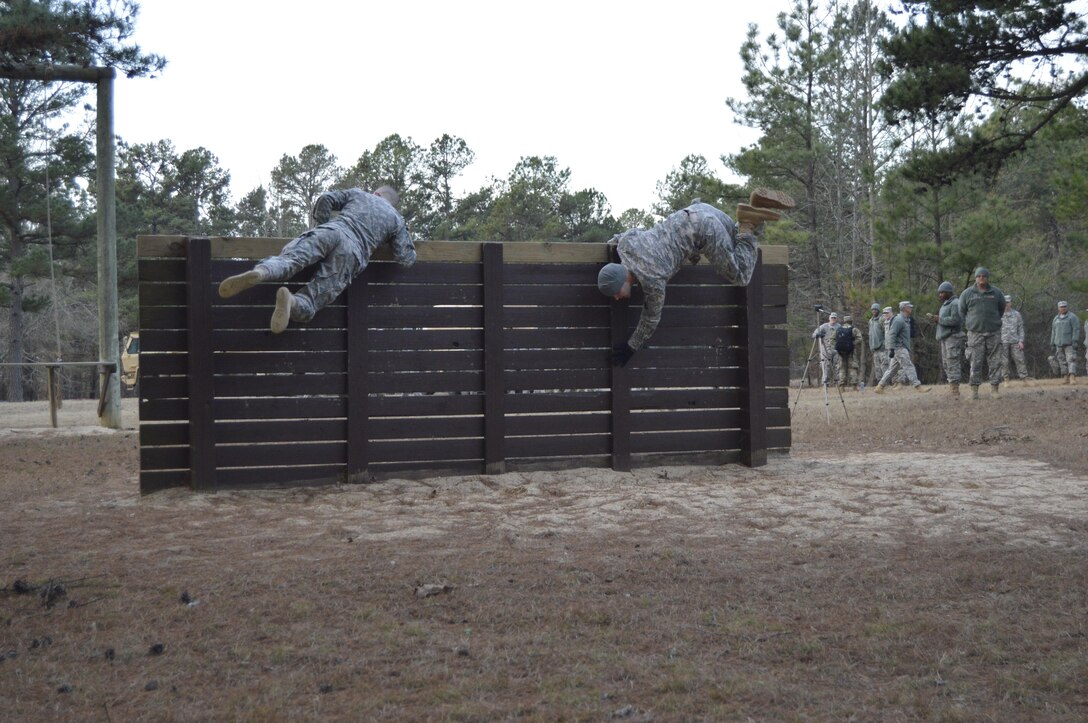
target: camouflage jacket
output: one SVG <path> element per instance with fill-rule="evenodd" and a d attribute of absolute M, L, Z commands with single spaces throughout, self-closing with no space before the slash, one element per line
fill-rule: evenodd
<path fill-rule="evenodd" d="M 944 302 L 939 310 L 938 319 L 936 330 L 936 339 L 940 340 L 964 333 L 963 326 L 963 318 L 960 312 L 960 306 L 957 298 L 953 296 Z"/>
<path fill-rule="evenodd" d="M 385 199 L 357 188 L 325 192 L 317 199 L 312 214 L 314 220 L 323 228 L 335 229 L 356 242 L 353 252 L 362 267 L 366 266 L 375 249 L 383 243 L 389 242 L 392 247 L 395 261 L 407 267 L 414 263 L 416 256 L 415 248 L 403 218 Z M 333 216 L 333 211 L 338 211 L 339 215 Z"/>
<path fill-rule="evenodd" d="M 889 350 L 895 350 L 901 348 L 905 349 L 909 352 L 911 349 L 911 342 L 909 318 L 901 312 L 892 318 L 886 340 Z"/>
<path fill-rule="evenodd" d="M 869 349 L 874 352 L 884 350 L 885 334 L 884 321 L 881 315 L 869 319 Z"/>
<path fill-rule="evenodd" d="M 1025 330 L 1022 315 L 1014 309 L 1006 311 L 1002 317 L 1001 334 L 1001 339 L 1002 343 L 1020 343 L 1024 341 L 1025 337 Z"/>
<path fill-rule="evenodd" d="M 1068 312 L 1064 315 L 1057 315 L 1053 318 L 1052 323 L 1051 346 L 1064 346 L 1076 344 L 1080 339 L 1080 322 L 1078 316 L 1072 312 Z"/>

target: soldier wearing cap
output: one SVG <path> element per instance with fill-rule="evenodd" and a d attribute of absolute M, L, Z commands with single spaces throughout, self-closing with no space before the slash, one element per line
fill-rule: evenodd
<path fill-rule="evenodd" d="M 840 327 L 839 316 L 836 312 L 831 312 L 828 317 L 828 321 L 818 326 L 812 334 L 812 339 L 820 339 L 821 384 L 827 386 L 837 381 L 841 375 L 841 364 L 842 360 L 835 348 L 836 335 Z"/>
<path fill-rule="evenodd" d="M 758 240 L 765 222 L 778 220 L 781 215 L 768 209 L 791 209 L 795 203 L 787 194 L 767 189 L 758 189 L 751 194 L 749 204 L 737 204 L 736 222 L 719 209 L 699 201 L 670 215 L 651 229 L 632 229 L 612 237 L 620 262 L 607 264 L 599 271 L 598 288 L 602 293 L 616 300 L 629 299 L 634 283 L 642 285 L 644 302 L 639 322 L 631 337 L 613 348 L 613 363 L 623 367 L 638 349 L 643 347 L 660 322 L 667 283 L 687 261 L 705 256 L 718 273 L 730 284 L 747 285 L 753 274 L 758 255 Z"/>
<path fill-rule="evenodd" d="M 917 392 L 929 392 L 929 388 L 922 385 L 918 377 L 910 354 L 911 348 L 910 325 L 909 320 L 913 312 L 913 304 L 909 301 L 901 301 L 899 305 L 900 313 L 894 317 L 890 325 L 885 341 L 889 349 L 889 365 L 874 391 L 882 394 L 889 382 L 899 374 L 901 370 L 905 372 L 910 383 Z"/>
<path fill-rule="evenodd" d="M 958 301 L 954 294 L 954 288 L 950 281 L 943 281 L 938 287 L 938 297 L 942 304 L 938 314 L 929 314 L 929 320 L 936 324 L 936 337 L 940 350 L 941 360 L 952 396 L 959 397 L 959 388 L 962 375 L 962 361 L 966 335 L 963 328 L 963 319 L 960 313 Z"/>
<path fill-rule="evenodd" d="M 1019 311 L 1013 308 L 1011 296 L 1005 295 L 1005 312 L 1002 316 L 1001 335 L 1002 352 L 1001 357 L 1002 377 L 1007 383 L 1012 377 L 1012 368 L 1014 361 L 1019 380 L 1027 384 L 1028 380 L 1028 374 L 1024 351 L 1025 331 L 1023 318 Z"/>
<path fill-rule="evenodd" d="M 881 308 L 879 304 L 873 303 L 870 308 L 871 315 L 868 324 L 868 345 L 871 353 L 873 380 L 874 385 L 880 378 L 886 369 L 888 358 L 885 351 L 885 335 L 884 320 L 881 315 Z"/>
<path fill-rule="evenodd" d="M 853 325 L 852 316 L 846 313 L 842 318 L 842 329 L 851 335 L 853 351 L 845 355 L 839 351 L 839 355 L 841 360 L 838 381 L 840 390 L 851 388 L 861 389 L 863 385 L 864 371 L 863 338 L 861 331 Z"/>
<path fill-rule="evenodd" d="M 1069 312 L 1067 301 L 1058 301 L 1058 313 L 1052 321 L 1051 345 L 1054 347 L 1061 374 L 1066 384 L 1071 384 L 1075 382 L 1076 368 L 1076 355 L 1075 348 L 1080 339 L 1080 321 L 1076 314 Z"/>
<path fill-rule="evenodd" d="M 890 364 L 891 356 L 888 344 L 888 339 L 891 325 L 896 316 L 891 305 L 883 308 L 882 312 L 883 318 L 883 327 L 885 336 L 884 371 L 887 371 Z M 899 383 L 907 384 L 909 380 L 904 369 L 901 366 L 897 377 L 893 377 L 889 382 L 889 386 L 893 386 Z M 876 381 L 878 384 L 881 377 L 877 377 Z M 884 376 L 882 371 L 881 376 Z"/>
<path fill-rule="evenodd" d="M 980 266 L 974 272 L 975 284 L 966 288 L 959 296 L 959 305 L 967 330 L 967 345 L 970 362 L 970 381 L 973 399 L 979 399 L 979 388 L 984 377 L 984 366 L 989 379 L 993 396 L 1000 397 L 1001 367 L 1001 345 L 1000 341 L 1001 319 L 1005 309 L 1004 293 L 989 282 L 989 270 Z"/>

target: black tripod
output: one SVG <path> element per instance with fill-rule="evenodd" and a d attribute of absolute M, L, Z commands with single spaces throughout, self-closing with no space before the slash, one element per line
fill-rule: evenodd
<path fill-rule="evenodd" d="M 823 351 L 820 346 L 822 341 L 822 337 L 818 337 L 813 340 L 813 344 L 802 377 L 800 381 L 791 416 L 796 413 L 796 409 L 800 398 L 800 394 L 812 363 Z M 828 380 L 823 378 L 823 371 L 821 367 L 821 380 L 824 392 L 825 404 L 825 415 L 828 425 L 830 422 Z M 820 327 L 820 313 L 831 313 L 821 305 L 815 305 L 816 325 Z M 841 389 L 836 385 L 839 396 L 846 418 L 850 419 L 848 413 Z"/>

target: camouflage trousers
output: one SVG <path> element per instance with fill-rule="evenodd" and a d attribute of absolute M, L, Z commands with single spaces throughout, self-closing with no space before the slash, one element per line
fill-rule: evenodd
<path fill-rule="evenodd" d="M 1058 362 L 1060 370 L 1060 374 L 1063 376 L 1071 374 L 1075 375 L 1077 366 L 1075 349 L 1074 345 L 1065 345 L 1061 346 L 1057 346 L 1055 356 Z"/>
<path fill-rule="evenodd" d="M 758 257 L 758 239 L 756 235 L 736 233 L 736 223 L 722 212 L 701 204 L 697 210 L 685 209 L 695 239 L 702 239 L 696 243 L 696 250 L 707 259 L 709 263 L 721 277 L 731 284 L 746 286 L 751 280 Z"/>
<path fill-rule="evenodd" d="M 828 352 L 825 350 L 821 355 L 821 368 L 822 372 L 821 385 L 833 385 L 837 383 L 842 373 L 842 359 L 838 353 L 833 351 Z"/>
<path fill-rule="evenodd" d="M 910 356 L 910 351 L 900 346 L 899 348 L 895 349 L 894 356 L 890 358 L 888 367 L 879 382 L 879 386 L 887 386 L 892 380 L 897 378 L 901 373 L 905 373 L 907 379 L 912 386 L 918 386 L 921 384 L 917 376 L 916 370 Z"/>
<path fill-rule="evenodd" d="M 1014 342 L 1010 343 L 1003 342 L 1001 358 L 1002 376 L 1005 382 L 1012 378 L 1012 374 L 1013 362 L 1015 362 L 1017 373 L 1019 379 L 1026 379 L 1028 375 L 1025 355 L 1023 349 L 1019 348 L 1019 343 Z"/>
<path fill-rule="evenodd" d="M 998 385 L 1001 381 L 1001 351 L 1000 332 L 976 332 L 968 331 L 967 338 L 967 347 L 969 351 L 970 363 L 970 385 L 975 386 L 980 386 L 984 380 L 983 371 L 985 366 L 991 384 Z"/>
<path fill-rule="evenodd" d="M 887 351 L 883 349 L 879 349 L 872 352 L 871 356 L 873 368 L 873 380 L 875 384 L 879 381 L 887 369 L 889 361 Z"/>
<path fill-rule="evenodd" d="M 856 386 L 863 382 L 860 369 L 860 351 L 845 357 L 840 356 L 838 379 L 839 386 Z"/>
<path fill-rule="evenodd" d="M 947 381 L 951 384 L 960 384 L 962 377 L 962 362 L 965 344 L 965 336 L 961 333 L 952 335 L 940 340 L 941 361 Z"/>
<path fill-rule="evenodd" d="M 320 226 L 306 232 L 286 245 L 278 256 L 267 257 L 256 265 L 266 271 L 268 280 L 283 281 L 292 277 L 308 266 L 318 264 L 310 281 L 295 294 L 291 314 L 291 322 L 309 322 L 317 312 L 333 301 L 348 287 L 355 276 L 365 268 L 366 262 L 360 263 L 356 255 L 357 243 L 338 231 Z"/>

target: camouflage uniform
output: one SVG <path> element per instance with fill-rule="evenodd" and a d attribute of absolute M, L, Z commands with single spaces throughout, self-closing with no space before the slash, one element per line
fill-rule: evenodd
<path fill-rule="evenodd" d="M 821 385 L 829 385 L 835 382 L 842 376 L 842 359 L 835 349 L 835 337 L 840 325 L 829 321 L 822 324 L 813 332 L 813 339 L 820 339 L 820 356 L 822 376 Z"/>
<path fill-rule="evenodd" d="M 987 368 L 990 383 L 995 386 L 1001 383 L 1001 344 L 1000 340 L 1001 320 L 1005 308 L 1004 294 L 996 287 L 991 284 L 984 292 L 976 284 L 966 288 L 959 297 L 959 305 L 967 330 L 967 344 L 970 355 L 970 384 L 977 387 L 981 385 L 983 378 L 983 366 Z"/>
<path fill-rule="evenodd" d="M 697 202 L 682 210 L 675 212 L 649 230 L 633 229 L 613 237 L 609 243 L 616 243 L 621 262 L 643 288 L 644 301 L 640 320 L 628 343 L 633 350 L 641 349 L 658 326 L 664 304 L 667 282 L 678 272 L 685 262 L 703 256 L 728 283 L 742 286 L 749 284 L 757 258 L 758 240 L 756 234 L 738 234 L 736 223 L 722 211 L 705 203 Z"/>
<path fill-rule="evenodd" d="M 891 361 L 891 357 L 889 353 L 891 349 L 888 345 L 887 340 L 890 334 L 890 326 L 897 316 L 893 314 L 884 319 L 883 324 L 885 339 L 885 356 L 884 371 L 886 372 L 890 365 Z M 904 366 L 900 366 L 898 375 L 893 377 L 888 384 L 893 385 L 899 383 L 907 384 L 910 381 Z M 878 384 L 881 377 L 877 377 Z"/>
<path fill-rule="evenodd" d="M 911 347 L 909 318 L 901 312 L 892 319 L 885 341 L 892 354 L 888 368 L 879 381 L 879 387 L 885 387 L 903 371 L 906 375 L 907 379 L 912 386 L 917 387 L 922 386 L 910 356 Z"/>
<path fill-rule="evenodd" d="M 256 267 L 265 272 L 267 280 L 282 281 L 292 277 L 307 266 L 318 264 L 311 281 L 295 295 L 290 317 L 295 322 L 309 322 L 318 310 L 335 300 L 357 275 L 365 269 L 372 254 L 379 245 L 388 241 L 392 247 L 395 260 L 402 265 L 409 266 L 415 261 L 416 252 L 403 218 L 384 198 L 356 188 L 323 193 L 318 199 L 313 210 L 313 218 L 320 224 L 287 244 L 279 255 L 265 258 Z M 339 215 L 332 217 L 333 211 L 339 211 Z"/>
<path fill-rule="evenodd" d="M 1076 314 L 1069 312 L 1056 315 L 1052 321 L 1051 345 L 1055 348 L 1055 353 L 1062 375 L 1076 375 L 1076 345 L 1080 339 L 1080 321 Z"/>
<path fill-rule="evenodd" d="M 953 296 L 943 302 L 939 311 L 936 332 L 936 338 L 939 344 L 941 352 L 941 359 L 947 380 L 951 384 L 959 384 L 962 377 L 962 364 L 966 335 L 963 330 L 963 320 L 960 313 L 958 299 Z"/>
<path fill-rule="evenodd" d="M 840 355 L 839 370 L 837 378 L 839 386 L 857 386 L 863 381 L 862 373 L 863 338 L 859 329 L 850 323 L 843 323 L 842 328 L 851 330 L 854 343 L 854 350 L 847 358 Z"/>
<path fill-rule="evenodd" d="M 1002 353 L 1001 358 L 1002 376 L 1007 382 L 1011 377 L 1012 368 L 1014 361 L 1019 379 L 1024 380 L 1028 375 L 1024 351 L 1021 347 L 1025 339 L 1025 331 L 1022 315 L 1014 309 L 1009 309 L 1003 315 L 1001 321 L 1001 337 Z"/>
<path fill-rule="evenodd" d="M 869 337 L 868 342 L 872 360 L 874 381 L 878 381 L 886 370 L 888 359 L 885 347 L 885 333 L 884 322 L 880 314 L 869 319 Z"/>

